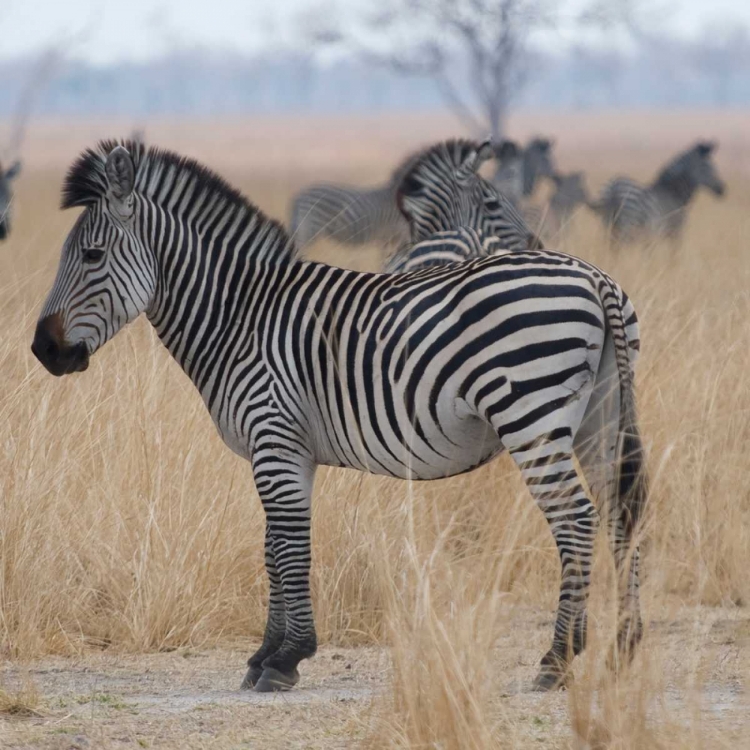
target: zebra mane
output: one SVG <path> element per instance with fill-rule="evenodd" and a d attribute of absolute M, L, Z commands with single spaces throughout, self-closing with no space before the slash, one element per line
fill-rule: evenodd
<path fill-rule="evenodd" d="M 245 213 L 248 221 L 253 221 L 275 235 L 277 241 L 273 243 L 274 260 L 293 260 L 296 256 L 296 248 L 281 223 L 268 217 L 239 191 L 214 172 L 191 158 L 179 155 L 171 151 L 154 147 L 146 148 L 142 141 L 128 139 L 120 141 L 108 140 L 102 141 L 93 149 L 86 149 L 74 163 L 68 172 L 63 183 L 61 208 L 86 207 L 100 200 L 106 192 L 108 184 L 105 169 L 107 156 L 118 145 L 127 149 L 133 159 L 135 170 L 135 184 L 134 191 L 145 197 L 155 197 L 169 184 L 192 182 L 194 186 L 194 194 L 206 193 L 221 198 L 228 209 Z"/>
<path fill-rule="evenodd" d="M 437 169 L 441 171 L 448 169 L 452 170 L 461 166 L 469 155 L 480 148 L 480 143 L 467 139 L 448 139 L 414 153 L 403 162 L 403 170 L 398 185 L 402 184 L 406 179 L 415 177 L 417 173 L 423 169 Z"/>
<path fill-rule="evenodd" d="M 662 168 L 658 174 L 654 184 L 667 184 L 674 180 L 682 178 L 689 169 L 692 161 L 697 155 L 708 156 L 715 149 L 715 144 L 711 142 L 700 141 L 679 153 L 674 157 Z"/>

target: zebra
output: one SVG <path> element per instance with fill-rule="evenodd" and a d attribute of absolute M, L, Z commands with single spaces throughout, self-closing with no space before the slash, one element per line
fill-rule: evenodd
<path fill-rule="evenodd" d="M 2 164 L 0 164 L 0 240 L 6 239 L 10 233 L 11 229 L 11 223 L 13 196 L 13 192 L 11 183 L 16 179 L 21 170 L 21 161 L 16 161 L 6 170 L 3 169 Z"/>
<path fill-rule="evenodd" d="M 588 264 L 548 251 L 508 252 L 488 258 L 403 274 L 373 274 L 302 261 L 288 233 L 209 169 L 174 153 L 129 142 L 106 141 L 82 154 L 64 178 L 62 208 L 83 207 L 62 248 L 58 270 L 37 322 L 31 352 L 56 377 L 86 370 L 91 357 L 122 328 L 144 312 L 163 343 L 197 388 L 226 446 L 250 462 L 266 517 L 265 558 L 270 587 L 267 625 L 262 644 L 250 658 L 242 686 L 262 692 L 289 689 L 299 681 L 298 664 L 317 650 L 309 587 L 311 495 L 318 465 L 342 466 L 403 479 L 433 480 L 469 471 L 508 449 L 549 523 L 561 557 L 562 577 L 552 647 L 543 657 L 534 688 L 547 691 L 565 682 L 571 659 L 585 647 L 590 569 L 599 516 L 582 485 L 574 460 L 577 456 L 592 492 L 608 497 L 607 525 L 613 537 L 617 565 L 627 582 L 620 600 L 619 647 L 630 654 L 641 637 L 638 553 L 634 543 L 647 499 L 645 456 L 638 431 L 634 387 L 619 302 L 608 279 Z"/>
<path fill-rule="evenodd" d="M 626 177 L 615 178 L 606 185 L 597 201 L 588 204 L 596 212 L 610 230 L 613 242 L 616 246 L 646 238 L 667 238 L 675 247 L 681 239 L 689 203 L 699 187 L 705 187 L 719 197 L 725 194 L 725 184 L 719 176 L 710 158 L 716 147 L 715 142 L 701 141 L 679 154 L 666 165 L 650 185 L 644 186 Z"/>
<path fill-rule="evenodd" d="M 492 183 L 517 206 L 521 205 L 522 201 L 532 195 L 540 179 L 552 176 L 556 171 L 552 154 L 553 142 L 546 138 L 536 137 L 531 139 L 525 148 L 521 149 L 513 142 L 501 142 L 496 154 L 498 165 Z"/>
<path fill-rule="evenodd" d="M 586 186 L 584 172 L 577 171 L 569 173 L 555 173 L 551 178 L 555 187 L 549 201 L 548 209 L 546 213 L 543 233 L 547 236 L 559 237 L 569 225 L 574 213 L 582 206 L 588 206 L 590 199 Z"/>
<path fill-rule="evenodd" d="M 496 171 L 491 183 L 507 198 L 517 207 L 520 203 L 524 194 L 524 151 L 515 141 L 503 140 L 493 148 L 497 164 Z"/>
<path fill-rule="evenodd" d="M 496 236 L 502 246 L 515 251 L 541 246 L 539 239 L 532 233 L 510 200 L 477 173 L 482 164 L 493 156 L 494 151 L 490 140 L 480 144 L 466 139 L 450 139 L 430 146 L 414 156 L 396 191 L 396 202 L 409 227 L 411 243 L 420 243 L 440 231 L 470 226 L 479 230 L 485 236 Z M 410 252 L 410 245 L 400 247 L 396 255 Z"/>
<path fill-rule="evenodd" d="M 408 156 L 394 170 L 387 184 L 365 190 L 356 186 L 327 183 L 313 185 L 298 192 L 293 199 L 290 214 L 290 228 L 296 244 L 300 249 L 304 249 L 317 239 L 327 237 L 349 246 L 357 246 L 372 242 L 378 242 L 387 246 L 397 245 L 408 238 L 407 228 L 395 202 L 395 193 L 404 172 L 409 167 L 412 157 Z"/>

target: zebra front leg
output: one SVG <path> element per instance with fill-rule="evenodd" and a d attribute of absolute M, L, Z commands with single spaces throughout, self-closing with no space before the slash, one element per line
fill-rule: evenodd
<path fill-rule="evenodd" d="M 270 648 L 278 642 L 273 640 L 259 665 L 255 655 L 251 660 L 251 673 L 254 666 L 263 668 L 254 685 L 255 691 L 262 692 L 289 690 L 299 681 L 299 673 L 297 667 L 300 661 L 313 655 L 318 647 L 314 625 L 309 580 L 311 557 L 311 511 L 310 502 L 315 466 L 301 457 L 295 456 L 278 457 L 275 450 L 273 454 L 253 458 L 256 483 L 266 514 L 268 542 L 273 559 L 274 569 L 282 596 L 285 624 L 283 640 L 277 648 Z"/>
<path fill-rule="evenodd" d="M 594 540 L 598 529 L 598 514 L 581 484 L 573 462 L 572 443 L 568 430 L 562 430 L 562 437 L 551 435 L 510 451 L 521 471 L 527 485 L 538 506 L 545 515 L 556 543 L 561 562 L 561 582 L 552 647 L 542 658 L 540 670 L 533 684 L 533 689 L 539 691 L 551 690 L 563 685 L 568 677 L 570 661 L 585 648 L 587 632 L 587 616 L 586 609 L 589 592 Z"/>
<path fill-rule="evenodd" d="M 262 677 L 264 660 L 280 648 L 285 638 L 286 622 L 285 607 L 280 577 L 276 567 L 269 523 L 267 523 L 265 538 L 265 565 L 269 583 L 269 600 L 267 621 L 262 645 L 248 661 L 248 670 L 241 685 L 241 689 L 252 689 Z"/>

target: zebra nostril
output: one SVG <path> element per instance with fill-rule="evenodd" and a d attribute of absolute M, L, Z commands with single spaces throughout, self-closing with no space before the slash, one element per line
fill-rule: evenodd
<path fill-rule="evenodd" d="M 55 342 L 51 340 L 45 343 L 44 350 L 45 355 L 51 358 L 55 358 L 59 353 L 59 346 Z"/>

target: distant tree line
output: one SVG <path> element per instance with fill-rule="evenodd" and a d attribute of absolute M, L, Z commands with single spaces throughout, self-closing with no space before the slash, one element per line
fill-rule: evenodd
<path fill-rule="evenodd" d="M 220 53 L 199 48 L 185 48 L 148 63 L 124 63 L 103 67 L 72 60 L 62 64 L 40 94 L 34 108 L 36 115 L 96 115 L 142 117 L 162 115 L 208 116 L 253 113 L 338 113 L 436 110 L 446 106 L 444 84 L 427 70 L 400 70 L 395 66 L 377 66 L 353 53 L 324 62 L 311 53 L 283 52 L 253 56 Z M 690 40 L 644 35 L 633 52 L 619 52 L 602 47 L 580 46 L 561 53 L 531 48 L 524 71 L 524 87 L 515 94 L 515 108 L 576 109 L 612 107 L 746 106 L 750 104 L 750 34 L 741 28 L 709 31 L 699 39 Z M 0 62 L 0 117 L 11 117 L 38 63 L 38 58 Z M 457 51 L 453 70 L 472 64 Z"/>

